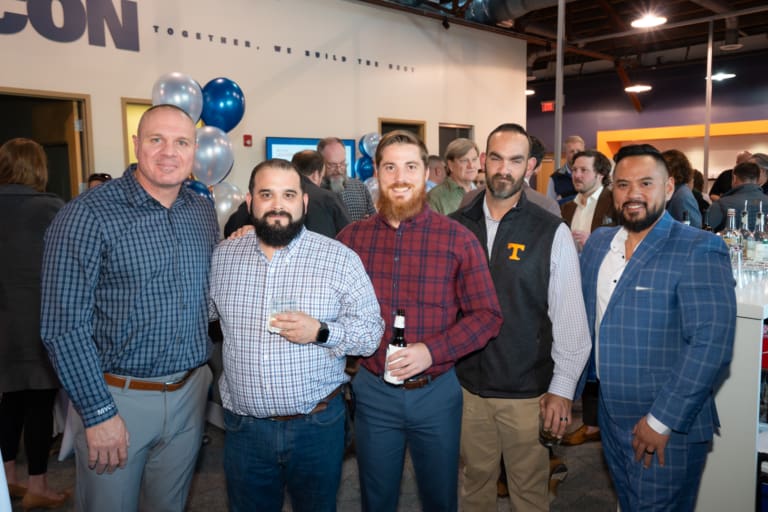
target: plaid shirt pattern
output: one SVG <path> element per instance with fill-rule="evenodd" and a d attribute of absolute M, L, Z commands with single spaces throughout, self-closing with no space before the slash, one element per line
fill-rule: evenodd
<path fill-rule="evenodd" d="M 434 377 L 450 369 L 459 358 L 483 347 L 499 330 L 502 320 L 500 309 L 484 253 L 476 237 L 468 230 L 455 221 L 432 211 L 426 204 L 422 211 L 413 218 L 401 222 L 396 230 L 379 215 L 351 224 L 340 233 L 337 238 L 358 253 L 373 283 L 385 323 L 385 329 L 382 341 L 373 356 L 363 360 L 362 365 L 376 375 L 383 375 L 387 345 L 392 335 L 392 326 L 397 308 L 404 308 L 406 313 L 405 337 L 409 343 L 424 342 L 430 350 L 434 364 L 425 373 Z"/>

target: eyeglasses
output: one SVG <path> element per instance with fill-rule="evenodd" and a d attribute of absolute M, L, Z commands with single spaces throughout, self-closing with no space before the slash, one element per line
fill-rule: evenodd
<path fill-rule="evenodd" d="M 347 162 L 342 162 L 338 163 L 326 163 L 326 169 L 329 170 L 334 170 L 338 171 L 342 170 L 346 170 L 347 166 Z"/>

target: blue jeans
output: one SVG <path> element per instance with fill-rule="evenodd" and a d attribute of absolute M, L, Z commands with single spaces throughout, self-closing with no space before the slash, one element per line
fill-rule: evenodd
<path fill-rule="evenodd" d="M 408 390 L 388 384 L 362 367 L 352 382 L 356 399 L 355 434 L 362 502 L 362 510 L 370 512 L 395 511 L 397 507 L 406 446 L 410 449 L 422 507 L 425 512 L 455 512 L 458 507 L 458 461 L 463 395 L 453 368 L 422 388 Z"/>
<path fill-rule="evenodd" d="M 297 512 L 335 511 L 337 493 L 340 482 L 344 448 L 345 405 L 340 394 L 333 398 L 325 411 L 291 420 L 279 421 L 238 415 L 225 409 L 224 416 L 226 431 L 224 455 L 224 466 L 230 505 L 229 510 L 234 512 L 269 511 L 281 512 L 286 487 L 291 500 L 293 510 Z"/>

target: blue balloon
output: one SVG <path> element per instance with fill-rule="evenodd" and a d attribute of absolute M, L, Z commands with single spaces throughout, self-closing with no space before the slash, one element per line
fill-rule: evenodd
<path fill-rule="evenodd" d="M 214 203 L 213 197 L 208 187 L 203 183 L 199 181 L 193 180 L 184 180 L 184 186 L 185 186 L 195 193 L 201 196 L 206 198 L 212 202 L 210 203 Z"/>
<path fill-rule="evenodd" d="M 243 116 L 245 108 L 245 102 L 243 93 L 238 84 L 227 78 L 220 77 L 210 81 L 203 87 L 203 102 L 202 119 L 205 124 L 219 128 L 225 132 L 229 132 L 239 123 Z"/>
<path fill-rule="evenodd" d="M 358 178 L 363 181 L 369 178 L 373 175 L 374 168 L 372 158 L 365 156 L 356 161 L 355 168 L 355 172 Z"/>

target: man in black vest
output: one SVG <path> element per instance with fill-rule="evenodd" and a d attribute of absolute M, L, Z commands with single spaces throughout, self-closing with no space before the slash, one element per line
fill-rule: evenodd
<path fill-rule="evenodd" d="M 578 381 L 589 356 L 591 348 L 581 288 L 578 258 L 569 230 L 561 220 L 528 200 L 523 185 L 525 173 L 536 161 L 530 157 L 530 141 L 524 129 L 516 124 L 503 124 L 488 136 L 486 153 L 482 163 L 487 173 L 487 189 L 469 205 L 450 216 L 471 230 L 484 246 L 505 321 L 498 336 L 490 340 L 486 347 L 460 360 L 456 367 L 464 398 L 462 426 L 461 454 L 465 464 L 461 508 L 469 512 L 495 510 L 500 458 L 503 453 L 511 502 L 515 510 L 549 510 L 549 461 L 547 449 L 539 443 L 539 423 L 557 437 L 562 437 L 571 421 L 571 405 Z"/>

